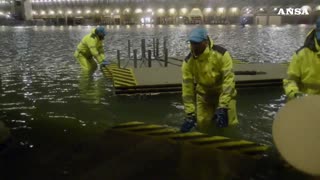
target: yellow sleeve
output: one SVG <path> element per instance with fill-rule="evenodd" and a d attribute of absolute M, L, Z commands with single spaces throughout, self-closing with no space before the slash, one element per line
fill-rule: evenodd
<path fill-rule="evenodd" d="M 185 112 L 187 114 L 191 114 L 191 113 L 195 114 L 195 102 L 194 77 L 191 71 L 188 63 L 184 61 L 182 65 L 182 96 Z"/>
<path fill-rule="evenodd" d="M 287 72 L 287 76 L 284 80 L 283 78 L 283 86 L 286 96 L 290 99 L 294 98 L 295 93 L 299 92 L 299 89 L 298 84 L 300 81 L 300 74 L 301 76 L 300 69 L 299 56 L 295 53 L 292 57 L 292 59 L 289 65 Z"/>
<path fill-rule="evenodd" d="M 101 53 L 103 54 L 99 53 L 97 45 L 98 41 L 97 43 L 98 39 L 96 38 L 89 38 L 88 41 L 88 46 L 90 50 L 90 52 L 98 62 L 99 63 L 101 63 L 105 58 L 103 53 Z"/>
<path fill-rule="evenodd" d="M 236 96 L 235 81 L 235 76 L 233 70 L 233 62 L 229 52 L 225 52 L 223 56 L 222 57 L 222 70 L 221 68 L 223 81 L 222 86 L 222 92 L 220 95 L 219 99 L 219 103 L 218 107 L 225 107 L 227 108 L 231 99 L 232 99 Z"/>
<path fill-rule="evenodd" d="M 101 57 L 102 55 L 102 62 L 105 58 L 104 49 L 103 41 L 100 41 L 99 44 L 98 48 L 98 52 L 100 55 Z"/>

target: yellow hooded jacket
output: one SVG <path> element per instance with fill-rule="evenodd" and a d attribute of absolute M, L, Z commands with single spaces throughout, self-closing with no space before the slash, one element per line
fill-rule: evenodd
<path fill-rule="evenodd" d="M 288 68 L 287 73 L 287 78 L 283 80 L 283 86 L 286 94 L 289 100 L 294 98 L 296 93 L 313 94 L 320 94 L 320 48 L 315 35 L 315 30 L 313 30 L 308 34 L 303 46 L 298 50 L 294 54 Z"/>
<path fill-rule="evenodd" d="M 98 36 L 95 33 L 95 29 L 93 29 L 90 34 L 87 34 L 81 41 L 77 47 L 77 51 L 81 54 L 88 59 L 91 59 L 92 57 L 92 56 L 97 60 L 100 65 L 105 58 L 104 51 L 103 40 L 100 40 Z"/>
<path fill-rule="evenodd" d="M 218 45 L 214 45 L 211 39 L 209 45 L 200 56 L 195 59 L 191 53 L 187 56 L 182 66 L 182 96 L 186 114 L 195 113 L 195 98 L 196 94 L 200 95 L 209 96 L 218 96 L 218 102 L 217 107 L 229 108 L 233 108 L 234 112 L 235 113 L 235 101 L 234 99 L 237 93 L 235 86 L 235 77 L 233 71 L 233 62 L 231 57 L 228 51 L 224 48 Z M 237 116 L 233 114 L 233 119 L 229 119 L 229 124 L 234 124 L 238 123 Z M 229 106 L 232 99 L 234 107 Z"/>

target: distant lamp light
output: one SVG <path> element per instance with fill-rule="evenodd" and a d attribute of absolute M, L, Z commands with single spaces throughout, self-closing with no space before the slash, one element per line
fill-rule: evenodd
<path fill-rule="evenodd" d="M 158 13 L 162 14 L 163 12 L 164 14 L 164 9 L 160 8 L 159 10 L 158 8 Z"/>
<path fill-rule="evenodd" d="M 173 14 L 177 11 L 173 8 L 171 8 L 170 10 L 169 8 L 169 13 L 172 14 Z"/>
<path fill-rule="evenodd" d="M 310 6 L 304 5 L 306 6 L 302 6 L 301 9 L 306 10 L 310 10 L 312 8 Z"/>
<path fill-rule="evenodd" d="M 182 8 L 181 10 L 182 14 L 186 14 L 187 12 L 187 8 Z"/>
<path fill-rule="evenodd" d="M 238 11 L 238 8 L 234 7 L 232 9 L 231 7 L 231 12 L 235 13 L 236 12 Z"/>
<path fill-rule="evenodd" d="M 140 14 L 138 13 L 142 13 L 142 9 L 139 8 L 135 10 L 135 13 Z"/>
<path fill-rule="evenodd" d="M 217 13 L 223 13 L 225 9 L 222 7 L 220 9 L 219 7 L 217 11 L 219 12 Z"/>
<path fill-rule="evenodd" d="M 210 13 L 212 10 L 212 8 L 205 8 L 205 12 L 208 13 Z"/>
<path fill-rule="evenodd" d="M 82 12 L 83 11 L 79 10 L 78 9 L 77 14 L 81 14 Z"/>

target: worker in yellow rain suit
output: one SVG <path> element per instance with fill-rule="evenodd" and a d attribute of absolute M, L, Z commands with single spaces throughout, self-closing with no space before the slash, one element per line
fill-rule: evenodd
<path fill-rule="evenodd" d="M 105 59 L 103 42 L 104 38 L 107 33 L 104 27 L 99 26 L 91 31 L 91 33 L 90 33 L 85 36 L 84 37 L 79 44 L 78 43 L 77 49 L 74 54 L 75 58 L 77 59 L 81 66 L 83 70 L 91 71 L 95 71 L 97 68 L 97 63 L 98 63 L 102 65 L 108 65 L 109 61 Z"/>
<path fill-rule="evenodd" d="M 191 52 L 185 59 L 182 66 L 182 95 L 186 116 L 185 120 L 181 128 L 181 132 L 187 132 L 197 125 L 198 129 L 202 132 L 208 132 L 210 128 L 214 127 L 223 128 L 238 124 L 238 121 L 236 111 L 236 101 L 235 99 L 237 92 L 235 88 L 235 77 L 232 69 L 233 65 L 232 59 L 228 51 L 224 48 L 218 45 L 214 45 L 212 40 L 208 36 L 206 29 L 198 27 L 191 31 L 188 40 L 191 46 Z M 213 128 L 215 130 L 219 129 Z"/>
<path fill-rule="evenodd" d="M 286 96 L 287 96 L 288 100 L 298 97 L 310 94 L 320 94 L 320 16 L 316 23 L 316 28 L 311 31 L 308 35 L 303 46 L 293 54 L 292 59 L 289 65 L 287 72 L 287 78 L 283 79 L 283 84 Z"/>

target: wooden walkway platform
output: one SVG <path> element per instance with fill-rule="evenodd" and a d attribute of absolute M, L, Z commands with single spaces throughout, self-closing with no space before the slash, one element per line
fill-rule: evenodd
<path fill-rule="evenodd" d="M 261 171 L 264 172 L 266 167 L 273 160 L 269 158 L 269 147 L 264 145 L 249 141 L 236 139 L 220 136 L 211 136 L 197 132 L 181 133 L 176 129 L 165 126 L 153 124 L 146 124 L 142 122 L 129 122 L 117 125 L 107 130 L 103 136 L 107 141 L 100 146 L 105 148 L 106 157 L 112 155 L 112 157 L 101 163 L 92 170 L 86 172 L 81 179 L 100 179 L 97 177 L 105 177 L 105 179 L 220 179 L 248 179 Z"/>
<path fill-rule="evenodd" d="M 115 90 L 115 94 L 134 94 L 157 93 L 177 93 L 181 92 L 181 84 L 182 80 L 181 69 L 182 58 L 169 58 L 167 66 L 166 68 L 163 61 L 151 62 L 152 67 L 148 67 L 148 62 L 144 61 L 137 62 L 137 68 L 133 68 L 133 62 L 127 63 L 119 68 L 119 65 L 115 64 L 110 65 L 104 69 L 105 75 L 113 80 Z M 282 79 L 286 76 L 287 66 L 286 64 L 280 64 L 268 63 L 260 64 L 246 63 L 239 61 L 235 61 L 234 66 L 234 70 L 236 77 L 236 88 L 250 88 L 255 87 L 278 86 L 282 86 Z"/>

